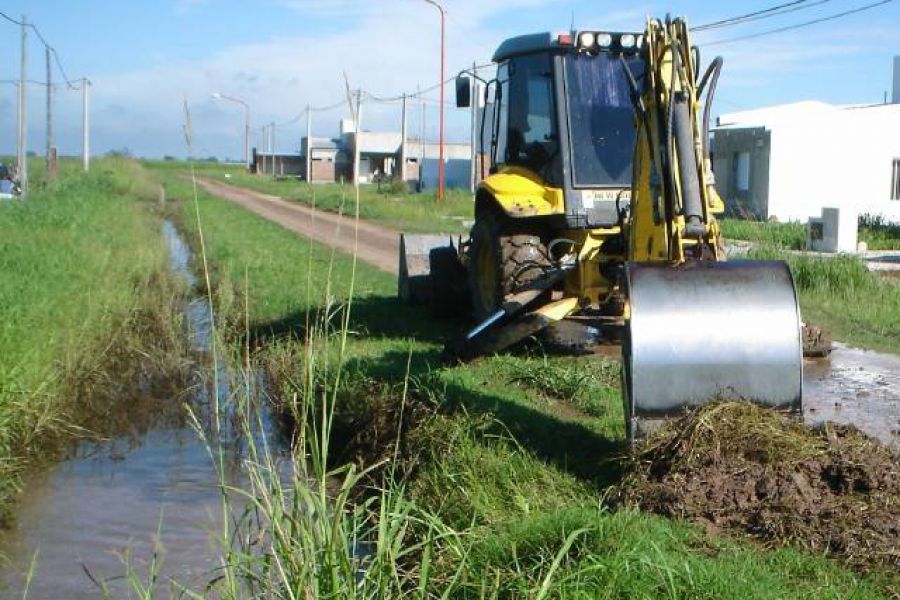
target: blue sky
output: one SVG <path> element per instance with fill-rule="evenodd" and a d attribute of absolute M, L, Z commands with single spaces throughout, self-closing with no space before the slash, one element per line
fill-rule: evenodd
<path fill-rule="evenodd" d="M 262 123 L 290 121 L 308 103 L 325 106 L 345 98 L 344 72 L 353 87 L 360 86 L 376 95 L 391 96 L 438 82 L 438 12 L 421 0 L 20 0 L 3 2 L 0 10 L 17 18 L 25 13 L 57 49 L 70 78 L 89 77 L 94 83 L 92 101 L 93 151 L 127 148 L 140 156 L 185 155 L 182 100 L 191 106 L 196 155 L 239 156 L 242 116 L 239 107 L 210 98 L 216 90 L 244 98 L 251 104 L 254 132 Z M 867 4 L 873 0 L 832 0 L 786 15 L 695 36 L 706 60 L 719 53 L 726 58 L 716 111 L 722 113 L 809 99 L 838 103 L 875 103 L 891 86 L 891 57 L 900 53 L 900 1 L 831 22 L 776 35 L 703 49 L 706 43 L 826 16 Z M 447 0 L 448 76 L 474 61 L 484 63 L 501 39 L 520 33 L 567 30 L 574 15 L 575 28 L 641 29 L 646 15 L 684 15 L 695 25 L 771 6 L 779 0 L 719 2 L 684 0 L 620 3 L 592 0 Z M 58 145 L 62 153 L 76 153 L 79 147 L 81 94 L 61 89 L 58 95 Z M 0 21 L 0 80 L 18 78 L 19 42 L 16 26 Z M 14 86 L 0 86 L 0 152 L 9 153 L 14 149 L 16 108 Z M 400 105 L 368 103 L 364 109 L 364 129 L 398 129 Z M 43 89 L 31 86 L 29 106 L 30 148 L 43 151 Z M 315 114 L 314 135 L 334 135 L 345 108 Z M 302 122 L 280 127 L 275 136 L 279 150 L 295 149 L 306 125 Z M 448 107 L 448 137 L 465 140 L 468 130 L 466 113 Z M 44 80 L 44 55 L 39 42 L 31 35 L 29 77 Z M 425 103 L 426 138 L 437 137 L 437 92 L 429 92 Z M 410 113 L 410 131 L 419 134 L 422 107 L 417 104 Z"/>

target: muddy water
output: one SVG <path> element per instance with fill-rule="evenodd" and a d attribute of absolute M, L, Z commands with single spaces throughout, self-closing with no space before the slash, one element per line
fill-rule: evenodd
<path fill-rule="evenodd" d="M 804 368 L 804 418 L 810 425 L 827 421 L 854 425 L 867 434 L 895 448 L 900 449 L 900 357 L 862 350 L 837 344 L 829 359 L 806 361 Z"/>
<path fill-rule="evenodd" d="M 218 476 L 207 451 L 187 419 L 183 403 L 188 402 L 205 422 L 209 420 L 210 392 L 208 370 L 201 357 L 209 351 L 211 332 L 206 301 L 197 297 L 186 306 L 184 312 L 198 360 L 198 381 L 186 397 L 172 398 L 162 412 L 170 412 L 143 435 L 79 444 L 72 457 L 28 482 L 14 530 L 0 535 L 0 548 L 10 561 L 0 573 L 0 598 L 21 598 L 27 570 L 33 558 L 35 567 L 28 597 L 43 599 L 97 598 L 103 595 L 98 583 L 106 586 L 113 597 L 127 597 L 126 562 L 146 584 L 149 564 L 155 553 L 162 562 L 158 595 L 168 597 L 170 578 L 199 590 L 214 576 L 220 554 L 210 535 L 222 524 L 222 508 Z M 188 247 L 168 222 L 163 230 L 169 246 L 172 270 L 193 285 Z M 240 462 L 242 452 L 236 432 L 223 431 L 226 438 L 229 483 L 241 483 Z M 219 382 L 227 382 L 227 372 L 220 370 Z M 227 395 L 227 385 L 220 383 L 220 394 Z M 145 401 L 134 397 L 133 403 Z"/>

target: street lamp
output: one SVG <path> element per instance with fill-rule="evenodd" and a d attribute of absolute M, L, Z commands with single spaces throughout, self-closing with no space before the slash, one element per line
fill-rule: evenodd
<path fill-rule="evenodd" d="M 446 12 L 442 5 L 434 0 L 423 0 L 438 9 L 440 13 L 441 35 L 440 87 L 439 139 L 438 192 L 438 200 L 439 204 L 443 204 L 445 185 L 444 144 L 444 111 L 445 95 L 444 90 L 445 68 L 445 22 Z"/>
<path fill-rule="evenodd" d="M 243 161 L 245 165 L 249 165 L 249 141 L 250 119 L 250 108 L 248 103 L 243 100 L 216 92 L 211 95 L 215 99 L 220 99 L 230 101 L 242 105 L 245 111 L 244 141 L 243 146 Z"/>

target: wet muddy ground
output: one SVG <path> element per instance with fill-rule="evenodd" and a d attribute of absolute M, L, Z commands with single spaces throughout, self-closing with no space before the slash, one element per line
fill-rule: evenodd
<path fill-rule="evenodd" d="M 72 457 L 26 482 L 26 488 L 13 530 L 0 533 L 0 546 L 9 563 L 0 572 L 0 598 L 21 598 L 30 563 L 35 565 L 28 598 L 78 599 L 103 597 L 104 586 L 112 597 L 129 597 L 128 569 L 146 584 L 152 560 L 162 561 L 157 573 L 163 583 L 156 589 L 164 597 L 170 596 L 169 578 L 200 591 L 214 577 L 221 550 L 213 541 L 213 534 L 222 527 L 222 502 L 218 474 L 209 453 L 189 419 L 185 404 L 189 405 L 202 423 L 210 421 L 211 381 L 208 356 L 212 332 L 205 298 L 191 299 L 183 309 L 192 347 L 197 357 L 197 378 L 183 396 L 163 402 L 153 398 L 154 406 L 165 406 L 146 427 L 146 434 L 103 441 L 79 443 Z M 226 417 L 222 435 L 228 484 L 244 484 L 241 466 L 245 447 Z M 190 251 L 173 226 L 166 222 L 164 232 L 169 247 L 171 268 L 191 287 L 196 281 L 190 270 Z M 219 369 L 219 396 L 227 396 L 229 375 L 226 369 Z M 152 399 L 136 397 L 127 401 L 135 405 Z M 241 508 L 240 500 L 232 495 L 232 510 Z M 134 409 L 134 414 L 144 415 L 151 411 Z M 212 426 L 205 426 L 206 435 L 212 435 Z"/>
<path fill-rule="evenodd" d="M 827 421 L 844 424 L 851 424 L 870 436 L 900 451 L 900 356 L 887 355 L 848 347 L 836 343 L 830 358 L 804 361 L 804 420 L 809 424 L 818 424 Z"/>

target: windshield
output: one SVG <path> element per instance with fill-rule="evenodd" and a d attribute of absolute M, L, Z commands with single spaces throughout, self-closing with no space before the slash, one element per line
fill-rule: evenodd
<path fill-rule="evenodd" d="M 627 75 L 619 55 L 602 52 L 596 55 L 571 55 L 567 58 L 566 73 L 574 186 L 608 186 L 627 187 L 631 185 L 633 156 L 636 137 L 632 103 Z M 644 61 L 635 55 L 624 59 L 640 87 L 644 78 Z"/>

